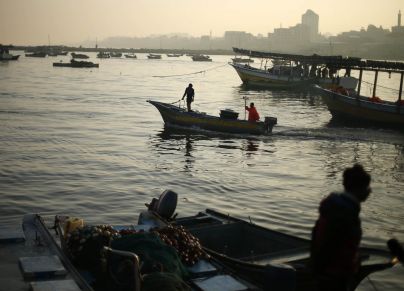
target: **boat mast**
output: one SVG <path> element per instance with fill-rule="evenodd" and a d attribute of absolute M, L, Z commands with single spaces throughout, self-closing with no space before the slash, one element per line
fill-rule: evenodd
<path fill-rule="evenodd" d="M 375 76 L 373 89 L 373 93 L 372 97 L 375 97 L 376 95 L 377 82 L 378 78 L 378 72 L 380 71 L 376 70 L 375 72 Z"/>
<path fill-rule="evenodd" d="M 400 84 L 399 95 L 397 105 L 397 109 L 399 113 L 400 111 L 401 104 L 402 98 L 403 82 L 404 76 L 404 72 L 401 72 Z"/>
<path fill-rule="evenodd" d="M 360 69 L 359 74 L 358 89 L 357 94 L 357 98 L 359 98 L 361 89 L 362 78 L 363 74 L 363 69 Z"/>

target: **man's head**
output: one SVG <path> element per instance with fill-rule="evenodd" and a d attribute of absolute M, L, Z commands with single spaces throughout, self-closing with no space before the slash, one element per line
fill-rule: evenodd
<path fill-rule="evenodd" d="M 190 83 L 188 87 L 192 88 L 194 86 Z"/>
<path fill-rule="evenodd" d="M 351 168 L 347 168 L 343 173 L 343 184 L 346 191 L 351 193 L 356 196 L 359 201 L 361 202 L 365 201 L 368 197 L 371 191 L 370 184 L 371 180 L 371 176 L 366 172 L 360 164 L 356 164 Z"/>
<path fill-rule="evenodd" d="M 250 107 L 254 107 L 254 103 L 252 101 L 250 104 Z"/>

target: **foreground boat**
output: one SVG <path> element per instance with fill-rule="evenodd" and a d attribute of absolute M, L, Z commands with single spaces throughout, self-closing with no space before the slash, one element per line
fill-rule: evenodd
<path fill-rule="evenodd" d="M 0 245 L 3 259 L 0 263 L 1 268 L 13 264 L 21 266 L 8 273 L 8 281 L 4 281 L 1 286 L 9 290 L 33 290 L 106 291 L 121 290 L 134 291 L 175 290 L 224 291 L 247 290 L 297 291 L 314 290 L 315 285 L 308 262 L 309 241 L 273 230 L 268 229 L 223 213 L 208 209 L 193 216 L 177 218 L 175 212 L 178 199 L 176 192 L 165 190 L 158 199 L 153 199 L 146 210 L 139 213 L 137 225 L 130 222 L 125 225 L 88 225 L 83 219 L 64 216 L 41 216 L 33 214 L 24 216 L 23 223 L 24 234 L 0 233 Z M 361 280 L 371 273 L 393 267 L 398 261 L 386 250 L 361 248 L 362 270 L 356 278 L 354 289 Z M 390 251 L 400 258 L 404 257 L 402 247 L 396 242 L 389 244 Z M 174 286 L 181 289 L 169 289 Z"/>
<path fill-rule="evenodd" d="M 277 123 L 277 119 L 274 117 L 265 117 L 265 121 L 253 122 L 237 119 L 238 114 L 229 110 L 222 110 L 221 117 L 214 116 L 203 113 L 193 111 L 189 112 L 185 109 L 171 104 L 148 100 L 148 102 L 155 106 L 159 111 L 166 125 L 171 126 L 179 126 L 194 129 L 205 130 L 228 133 L 255 134 L 266 134 L 271 133 L 273 128 Z"/>

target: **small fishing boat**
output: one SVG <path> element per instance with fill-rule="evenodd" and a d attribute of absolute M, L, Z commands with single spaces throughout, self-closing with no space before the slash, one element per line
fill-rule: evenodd
<path fill-rule="evenodd" d="M 19 60 L 18 59 L 20 55 L 13 55 L 7 52 L 4 51 L 0 53 L 0 61 Z"/>
<path fill-rule="evenodd" d="M 125 58 L 137 59 L 137 58 L 136 54 L 132 53 L 127 53 L 126 55 L 125 53 Z"/>
<path fill-rule="evenodd" d="M 147 57 L 149 59 L 160 59 L 163 57 L 159 54 L 154 54 L 150 53 Z"/>
<path fill-rule="evenodd" d="M 250 86 L 263 87 L 278 89 L 284 89 L 300 87 L 304 87 L 310 84 L 310 82 L 307 78 L 303 78 L 293 73 L 293 69 L 289 66 L 274 66 L 269 69 L 262 69 L 253 67 L 247 64 L 243 64 L 234 62 L 229 63 L 236 71 L 242 81 L 244 85 Z"/>
<path fill-rule="evenodd" d="M 337 78 L 341 79 L 350 78 L 347 82 L 352 83 L 351 80 L 355 78 L 348 76 L 338 76 L 338 71 L 342 62 L 351 62 L 354 58 L 345 58 L 341 56 L 334 56 L 306 55 L 284 54 L 268 52 L 254 51 L 243 49 L 233 48 L 233 51 L 237 54 L 261 59 L 260 66 L 255 67 L 237 62 L 228 62 L 236 71 L 244 85 L 254 87 L 262 87 L 274 89 L 302 89 L 307 88 L 313 84 L 318 84 L 321 86 L 334 83 Z"/>
<path fill-rule="evenodd" d="M 210 62 L 213 60 L 209 57 L 211 56 L 205 55 L 194 55 L 191 57 L 193 61 L 204 62 Z"/>
<path fill-rule="evenodd" d="M 111 52 L 110 55 L 112 58 L 121 58 L 122 57 L 122 53 L 120 52 Z"/>
<path fill-rule="evenodd" d="M 111 57 L 109 53 L 108 52 L 104 52 L 100 51 L 97 55 L 97 58 L 109 58 Z"/>
<path fill-rule="evenodd" d="M 271 133 L 273 128 L 277 123 L 277 118 L 273 117 L 265 117 L 265 121 L 251 122 L 238 119 L 238 113 L 228 109 L 226 110 L 221 110 L 220 116 L 214 116 L 194 111 L 189 112 L 185 109 L 171 104 L 149 100 L 146 102 L 148 102 L 155 106 L 159 111 L 164 121 L 167 126 L 177 126 L 189 128 L 195 130 L 204 130 L 228 133 L 253 134 L 259 135 L 262 134 L 267 134 Z"/>
<path fill-rule="evenodd" d="M 74 59 L 70 59 L 72 60 L 68 63 L 58 62 L 53 63 L 53 66 L 56 67 L 64 67 L 81 68 L 94 68 L 94 67 L 98 68 L 99 66 L 99 64 L 87 61 L 78 61 Z"/>
<path fill-rule="evenodd" d="M 168 290 L 170 285 L 182 286 L 181 290 L 224 291 L 247 290 L 300 291 L 313 290 L 314 279 L 308 268 L 308 253 L 310 241 L 265 228 L 220 212 L 208 209 L 192 216 L 177 218 L 175 212 L 178 199 L 176 192 L 165 190 L 158 199 L 153 198 L 144 211 L 140 212 L 137 223 L 129 222 L 123 225 L 89 224 L 82 218 L 69 217 L 64 215 L 42 216 L 35 214 L 28 214 L 23 217 L 22 228 L 11 231 L 0 230 L 0 242 L 2 253 L 1 268 L 7 271 L 7 280 L 3 280 L 2 287 L 6 290 L 34 290 L 111 291 L 122 290 L 141 291 Z M 362 269 L 355 278 L 355 285 L 371 273 L 391 268 L 403 258 L 403 251 L 398 242 L 388 244 L 390 250 L 365 248 L 361 248 Z"/>
<path fill-rule="evenodd" d="M 253 59 L 249 58 L 233 57 L 235 58 L 232 58 L 233 63 L 253 63 L 254 61 Z"/>
<path fill-rule="evenodd" d="M 178 218 L 175 212 L 177 200 L 177 193 L 167 190 L 162 193 L 158 199 L 154 198 L 147 206 L 148 210 L 140 214 L 138 223 L 147 223 L 160 228 L 165 224 L 179 227 L 188 231 L 197 239 L 203 250 L 222 264 L 235 275 L 240 277 L 255 285 L 258 290 L 283 290 L 308 291 L 316 290 L 314 277 L 310 265 L 310 241 L 308 240 L 259 226 L 250 221 L 246 221 L 211 209 L 207 209 L 192 216 Z M 361 247 L 360 249 L 361 267 L 354 279 L 351 290 L 355 290 L 362 280 L 372 273 L 390 268 L 403 259 L 404 251 L 397 241 L 390 240 L 387 245 L 389 250 Z"/>
<path fill-rule="evenodd" d="M 28 57 L 34 57 L 43 58 L 47 56 L 47 52 L 36 52 L 32 53 L 28 53 L 28 55 L 26 52 L 25 56 Z"/>
<path fill-rule="evenodd" d="M 345 68 L 349 68 L 349 70 L 359 70 L 359 76 L 357 90 L 349 89 L 339 82 L 325 86 L 313 86 L 322 95 L 323 99 L 334 119 L 355 125 L 372 125 L 402 129 L 404 125 L 404 102 L 402 96 L 404 77 L 404 62 L 393 62 L 358 59 L 356 62 L 341 62 L 338 67 Z M 377 84 L 379 72 L 383 72 L 390 75 L 394 73 L 401 75 L 397 101 L 394 102 L 383 100 L 377 96 Z M 365 96 L 361 94 L 362 75 L 364 71 L 370 71 L 375 73 L 374 77 L 373 90 L 371 96 Z"/>
<path fill-rule="evenodd" d="M 168 58 L 169 57 L 179 57 L 183 55 L 181 54 L 166 54 Z"/>
<path fill-rule="evenodd" d="M 76 53 L 72 52 L 71 54 L 72 58 L 79 59 L 88 59 L 89 57 L 88 55 L 84 54 Z"/>

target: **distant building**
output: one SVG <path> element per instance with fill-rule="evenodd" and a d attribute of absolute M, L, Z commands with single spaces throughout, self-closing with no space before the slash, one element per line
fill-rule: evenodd
<path fill-rule="evenodd" d="M 232 47 L 239 47 L 248 48 L 249 45 L 254 37 L 251 33 L 247 33 L 243 31 L 226 31 L 224 35 L 224 40 L 227 46 Z"/>
<path fill-rule="evenodd" d="M 404 26 L 401 25 L 401 9 L 398 14 L 397 26 L 393 26 L 391 31 L 392 31 L 393 36 L 404 36 Z"/>
<path fill-rule="evenodd" d="M 318 38 L 319 30 L 319 17 L 316 13 L 309 9 L 303 14 L 301 19 L 301 23 L 309 28 L 310 41 L 314 41 Z"/>

